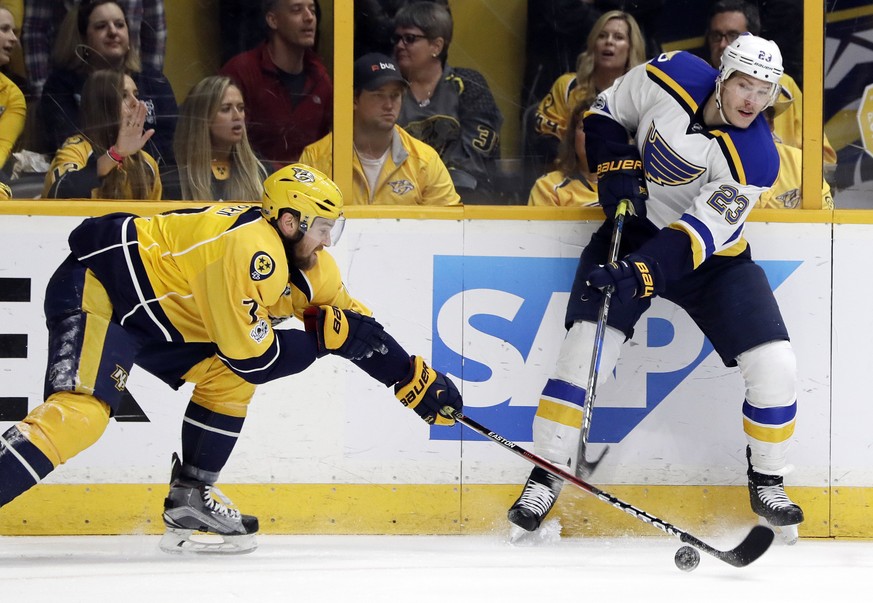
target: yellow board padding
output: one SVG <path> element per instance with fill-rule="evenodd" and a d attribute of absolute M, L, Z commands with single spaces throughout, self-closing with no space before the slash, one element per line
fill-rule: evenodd
<path fill-rule="evenodd" d="M 873 494 L 873 488 L 847 487 L 836 486 L 831 489 L 831 534 L 835 537 L 873 537 Z"/>
<path fill-rule="evenodd" d="M 420 485 L 242 484 L 219 486 L 244 512 L 258 516 L 262 534 L 321 535 L 493 534 L 501 539 L 509 536 L 505 512 L 519 494 L 522 485 Z M 166 484 L 113 484 L 73 485 L 41 484 L 0 509 L 0 535 L 58 535 L 159 534 L 164 531 L 161 516 Z M 749 507 L 747 486 L 601 486 L 609 493 L 695 535 L 713 538 L 716 546 L 734 547 L 743 533 L 757 521 Z M 789 495 L 803 507 L 807 519 L 800 529 L 801 537 L 873 537 L 873 521 L 867 505 L 873 500 L 873 488 L 838 489 L 832 497 L 828 488 L 788 487 Z M 560 520 L 564 537 L 663 536 L 662 532 L 572 487 L 566 486 L 551 516 Z"/>
<path fill-rule="evenodd" d="M 590 221 L 599 224 L 604 220 L 602 208 L 503 206 L 478 205 L 441 207 L 407 206 L 346 206 L 343 212 L 348 219 L 404 219 L 460 221 L 467 220 Z M 75 216 L 86 217 L 103 215 L 115 212 L 131 212 L 147 217 L 175 209 L 207 206 L 208 202 L 197 203 L 177 201 L 117 201 L 81 199 L 77 200 L 6 200 L 0 206 L 0 215 L 53 216 Z M 777 209 L 753 209 L 747 222 L 873 224 L 873 214 L 870 210 L 826 209 L 801 210 Z M 216 203 L 228 207 L 238 205 L 233 203 Z"/>

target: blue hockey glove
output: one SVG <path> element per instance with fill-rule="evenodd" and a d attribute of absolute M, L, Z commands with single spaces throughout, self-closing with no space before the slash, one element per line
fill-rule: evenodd
<path fill-rule="evenodd" d="M 648 194 L 642 163 L 639 154 L 633 145 L 627 145 L 628 149 L 626 154 L 603 162 L 597 165 L 598 185 L 598 196 L 607 218 L 614 218 L 617 206 L 621 200 L 625 199 L 629 201 L 628 209 L 631 214 L 641 218 L 646 217 L 646 202 Z"/>
<path fill-rule="evenodd" d="M 447 406 L 457 411 L 463 411 L 463 401 L 457 388 L 451 380 L 446 376 L 429 367 L 421 357 L 413 356 L 410 360 L 410 371 L 406 378 L 395 385 L 395 395 L 403 405 L 413 410 L 428 424 L 451 426 L 455 423 L 455 419 L 442 413 L 442 409 Z"/>
<path fill-rule="evenodd" d="M 611 287 L 620 301 L 627 302 L 634 298 L 645 298 L 660 294 L 664 289 L 663 279 L 658 265 L 650 259 L 634 254 L 629 254 L 622 260 L 595 268 L 588 276 L 587 285 L 602 290 Z"/>
<path fill-rule="evenodd" d="M 381 324 L 371 317 L 349 310 L 345 310 L 332 306 L 325 305 L 318 307 L 309 307 L 304 312 L 304 324 L 307 331 L 316 333 L 319 358 L 330 353 L 352 360 L 358 360 L 369 357 L 376 353 L 384 354 L 388 351 L 385 343 L 387 336 Z"/>

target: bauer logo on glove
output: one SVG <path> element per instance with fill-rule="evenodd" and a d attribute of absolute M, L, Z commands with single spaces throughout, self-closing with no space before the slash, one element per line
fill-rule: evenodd
<path fill-rule="evenodd" d="M 346 310 L 332 306 L 308 307 L 304 313 L 304 324 L 307 331 L 316 333 L 319 358 L 329 353 L 338 355 L 351 360 L 358 360 L 371 357 L 374 353 L 384 354 L 388 352 L 385 343 L 387 336 L 381 324 L 371 317 L 360 314 L 351 310 Z"/>
<path fill-rule="evenodd" d="M 658 265 L 654 260 L 635 254 L 630 254 L 620 261 L 611 263 L 594 268 L 588 276 L 587 285 L 600 290 L 612 289 L 621 301 L 626 302 L 636 298 L 647 298 L 662 293 L 664 288 L 664 281 Z"/>
<path fill-rule="evenodd" d="M 597 166 L 597 176 L 600 177 L 604 175 L 608 172 L 615 172 L 619 171 L 624 172 L 635 170 L 642 171 L 643 167 L 641 159 L 621 159 L 602 163 Z"/>
<path fill-rule="evenodd" d="M 411 367 L 408 377 L 395 385 L 395 395 L 403 405 L 415 411 L 426 423 L 449 426 L 455 424 L 455 419 L 443 413 L 443 408 L 447 406 L 459 412 L 464 408 L 461 396 L 453 382 L 444 375 L 430 368 L 420 356 L 413 356 L 410 360 Z"/>

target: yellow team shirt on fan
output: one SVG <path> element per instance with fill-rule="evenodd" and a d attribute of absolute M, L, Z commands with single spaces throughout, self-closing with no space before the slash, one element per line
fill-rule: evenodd
<path fill-rule="evenodd" d="M 536 131 L 541 134 L 554 136 L 561 139 L 569 121 L 573 110 L 580 102 L 587 99 L 593 100 L 594 92 L 589 86 L 580 84 L 577 80 L 576 74 L 571 72 L 560 76 L 554 83 L 549 92 L 538 105 L 536 115 Z"/>
<path fill-rule="evenodd" d="M 563 172 L 555 170 L 537 179 L 531 190 L 528 202 L 528 206 L 590 207 L 599 206 L 599 201 L 596 184 L 577 178 L 566 177 Z"/>
<path fill-rule="evenodd" d="M 374 190 L 371 189 L 357 153 L 353 153 L 353 182 L 354 192 L 352 200 L 354 204 L 443 206 L 460 204 L 460 200 L 448 171 L 436 150 L 427 144 L 413 137 L 402 128 L 395 125 L 390 149 L 380 173 Z M 328 135 L 306 147 L 301 155 L 300 162 L 311 166 L 327 174 L 331 174 L 333 153 L 332 134 Z"/>

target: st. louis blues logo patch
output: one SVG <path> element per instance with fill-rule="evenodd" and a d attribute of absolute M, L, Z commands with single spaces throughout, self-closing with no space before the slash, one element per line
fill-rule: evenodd
<path fill-rule="evenodd" d="M 267 252 L 260 251 L 255 253 L 251 261 L 250 268 L 250 275 L 252 280 L 259 281 L 269 277 L 274 272 L 275 266 L 275 262 Z"/>
<path fill-rule="evenodd" d="M 664 186 L 678 186 L 685 185 L 701 177 L 706 171 L 706 167 L 696 165 L 680 156 L 663 138 L 656 128 L 653 122 L 647 133 L 642 152 L 646 169 L 646 178 L 653 183 Z"/>

